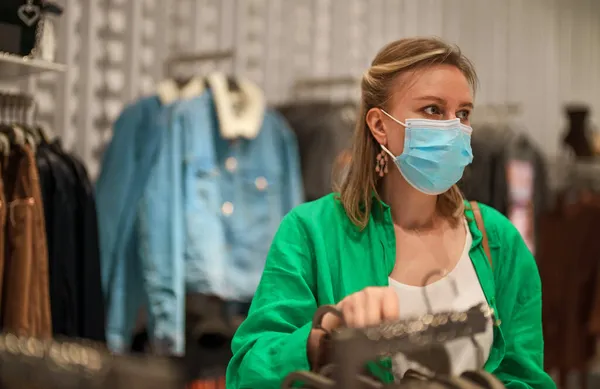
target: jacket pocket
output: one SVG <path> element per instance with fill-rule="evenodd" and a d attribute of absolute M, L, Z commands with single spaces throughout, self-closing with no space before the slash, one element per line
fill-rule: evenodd
<path fill-rule="evenodd" d="M 251 247 L 261 250 L 268 249 L 272 238 L 281 220 L 282 216 L 281 181 L 278 173 L 274 171 L 254 171 L 248 170 L 241 172 L 241 184 L 240 193 L 242 197 L 241 205 L 242 209 L 242 214 L 239 222 L 244 225 L 247 236 L 246 243 Z"/>
<path fill-rule="evenodd" d="M 196 216 L 204 216 L 208 213 L 212 215 L 218 215 L 220 207 L 220 194 L 219 181 L 220 172 L 214 161 L 207 159 L 198 159 L 188 165 L 184 180 L 185 191 L 184 196 L 184 202 L 187 208 L 187 211 L 195 214 L 202 213 Z"/>

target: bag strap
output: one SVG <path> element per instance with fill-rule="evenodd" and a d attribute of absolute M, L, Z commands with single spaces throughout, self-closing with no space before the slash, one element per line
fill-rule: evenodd
<path fill-rule="evenodd" d="M 479 229 L 482 234 L 483 243 L 483 247 L 491 267 L 493 268 L 493 264 L 487 233 L 485 227 L 480 209 L 478 203 L 475 201 L 471 201 L 470 203 L 478 229 Z"/>

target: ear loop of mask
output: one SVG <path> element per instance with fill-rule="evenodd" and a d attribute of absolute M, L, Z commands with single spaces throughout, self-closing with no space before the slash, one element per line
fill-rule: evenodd
<path fill-rule="evenodd" d="M 380 108 L 380 109 L 384 114 L 397 123 L 405 127 L 409 127 L 406 124 L 395 118 L 384 110 Z"/>
<path fill-rule="evenodd" d="M 395 118 L 384 110 L 380 108 L 380 109 L 384 114 L 397 123 L 405 127 L 407 127 L 405 123 L 402 122 Z M 387 149 L 385 145 L 381 144 L 380 143 L 381 148 L 393 159 L 395 160 L 396 156 L 393 155 L 389 149 Z"/>
<path fill-rule="evenodd" d="M 392 155 L 394 154 L 382 144 L 380 144 L 381 148 L 394 160 L 396 159 L 396 156 Z"/>

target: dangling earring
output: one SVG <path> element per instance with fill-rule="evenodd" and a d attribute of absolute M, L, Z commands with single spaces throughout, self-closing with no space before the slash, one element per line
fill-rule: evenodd
<path fill-rule="evenodd" d="M 387 153 L 383 150 L 381 150 L 381 152 L 377 154 L 376 161 L 376 165 L 375 169 L 381 178 L 382 177 L 386 174 L 388 173 L 388 157 Z"/>

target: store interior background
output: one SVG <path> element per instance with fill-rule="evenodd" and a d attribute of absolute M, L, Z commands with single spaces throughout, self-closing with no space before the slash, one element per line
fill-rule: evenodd
<path fill-rule="evenodd" d="M 360 76 L 380 47 L 393 39 L 417 35 L 436 35 L 458 44 L 476 66 L 481 81 L 476 100 L 477 105 L 516 103 L 521 104 L 522 122 L 529 135 L 548 156 L 560 153 L 560 136 L 565 126 L 564 103 L 576 102 L 590 104 L 594 122 L 600 110 L 600 2 L 593 0 L 304 0 L 62 0 L 65 10 L 58 24 L 57 61 L 67 65 L 67 71 L 59 74 L 48 73 L 14 82 L 2 81 L 2 85 L 27 91 L 37 97 L 40 120 L 49 124 L 69 149 L 73 150 L 85 161 L 92 176 L 96 176 L 104 146 L 111 136 L 111 124 L 126 104 L 155 90 L 157 82 L 165 77 L 163 63 L 173 54 L 219 50 L 235 50 L 234 59 L 199 64 L 185 71 L 201 74 L 216 68 L 251 79 L 262 87 L 269 102 L 275 104 L 292 100 L 294 83 L 301 78 L 311 77 Z M 327 88 L 314 92 L 337 99 L 357 98 L 359 91 L 342 88 Z"/>
<path fill-rule="evenodd" d="M 57 62 L 67 65 L 65 72 L 50 72 L 19 79 L 0 79 L 0 88 L 25 92 L 35 97 L 38 109 L 37 117 L 62 139 L 63 145 L 84 161 L 92 178 L 98 177 L 103 152 L 112 135 L 112 125 L 125 106 L 143 96 L 153 94 L 159 81 L 169 76 L 165 71 L 165 61 L 179 54 L 232 50 L 232 59 L 209 61 L 178 68 L 178 72 L 190 75 L 202 75 L 214 70 L 249 78 L 262 88 L 269 104 L 273 106 L 298 99 L 293 86 L 300 80 L 312 78 L 360 77 L 378 50 L 389 41 L 417 35 L 435 35 L 457 44 L 474 63 L 480 78 L 480 87 L 476 96 L 476 107 L 518 104 L 520 128 L 543 153 L 549 162 L 563 153 L 562 138 L 567 126 L 565 104 L 580 103 L 590 106 L 592 124 L 600 123 L 600 0 L 156 0 L 54 0 L 65 8 L 57 24 Z M 359 99 L 358 86 L 319 87 L 301 98 L 326 98 L 341 101 Z M 548 174 L 551 182 L 559 176 L 550 162 Z"/>

